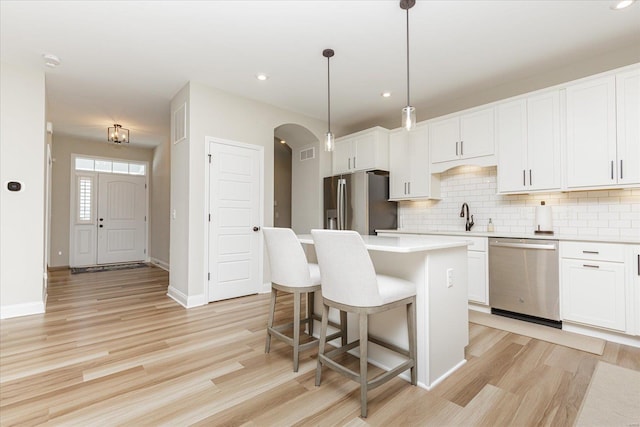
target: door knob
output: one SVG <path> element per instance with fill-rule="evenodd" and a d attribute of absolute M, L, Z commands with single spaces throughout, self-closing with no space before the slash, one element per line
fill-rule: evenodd
<path fill-rule="evenodd" d="M 258 226 L 254 226 L 253 229 L 254 232 L 256 232 L 260 230 L 260 227 Z"/>
<path fill-rule="evenodd" d="M 99 228 L 103 228 L 103 225 L 101 224 L 100 223 Z"/>

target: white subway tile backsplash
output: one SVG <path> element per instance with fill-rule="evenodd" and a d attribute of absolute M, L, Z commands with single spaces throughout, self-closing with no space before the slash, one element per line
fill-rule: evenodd
<path fill-rule="evenodd" d="M 465 219 L 458 217 L 462 203 L 467 202 L 475 222 L 474 230 L 485 231 L 489 218 L 492 218 L 496 232 L 525 233 L 534 231 L 535 209 L 543 199 L 553 209 L 553 229 L 558 234 L 591 235 L 613 237 L 640 237 L 640 189 L 633 189 L 547 193 L 541 194 L 497 195 L 496 168 L 459 167 L 440 174 L 442 201 L 399 202 L 399 224 L 402 229 L 422 231 L 436 230 L 453 231 L 464 230 Z"/>

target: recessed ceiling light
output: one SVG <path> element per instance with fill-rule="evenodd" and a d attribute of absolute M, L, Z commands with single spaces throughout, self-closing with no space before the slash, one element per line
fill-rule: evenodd
<path fill-rule="evenodd" d="M 282 144 L 286 144 L 286 141 L 284 140 L 280 140 L 281 145 Z"/>
<path fill-rule="evenodd" d="M 636 0 L 621 0 L 619 1 L 610 7 L 611 9 L 615 10 L 619 10 L 624 9 L 632 5 L 635 1 Z"/>
<path fill-rule="evenodd" d="M 43 55 L 44 62 L 47 67 L 54 68 L 60 65 L 60 60 L 56 55 L 50 54 L 43 54 L 42 57 Z"/>
<path fill-rule="evenodd" d="M 256 77 L 258 80 L 263 81 L 267 80 L 269 77 L 269 76 L 263 73 L 259 73 L 261 74 L 257 74 Z"/>
<path fill-rule="evenodd" d="M 389 98 L 391 96 L 391 92 L 387 91 L 381 93 L 381 96 L 385 98 Z"/>

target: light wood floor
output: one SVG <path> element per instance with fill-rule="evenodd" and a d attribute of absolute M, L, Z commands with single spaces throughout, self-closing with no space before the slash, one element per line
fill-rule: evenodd
<path fill-rule="evenodd" d="M 0 373 L 0 425 L 59 425 L 237 425 L 274 426 L 297 425 L 454 425 L 521 426 L 537 425 L 572 426 L 598 360 L 640 371 L 640 350 L 608 342 L 602 357 L 471 323 L 467 365 L 428 393 L 398 378 L 369 393 L 369 418 L 361 420 L 357 384 L 326 370 L 321 387 L 314 387 L 315 349 L 302 354 L 299 374 L 292 373 L 291 349 L 279 341 L 273 341 L 271 354 L 264 354 L 268 295 L 251 296 L 186 310 L 166 296 L 169 275 L 157 268 L 70 275 L 66 270 L 52 273 L 46 314 L 1 320 Z M 290 299 L 277 314 L 278 319 L 292 311 Z"/>

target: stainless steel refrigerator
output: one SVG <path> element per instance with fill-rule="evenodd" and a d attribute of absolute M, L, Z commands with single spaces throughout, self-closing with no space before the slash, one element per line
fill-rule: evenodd
<path fill-rule="evenodd" d="M 397 229 L 397 202 L 389 202 L 389 182 L 388 171 L 363 171 L 324 178 L 324 229 L 356 230 L 361 234 L 375 235 L 375 229 Z"/>

